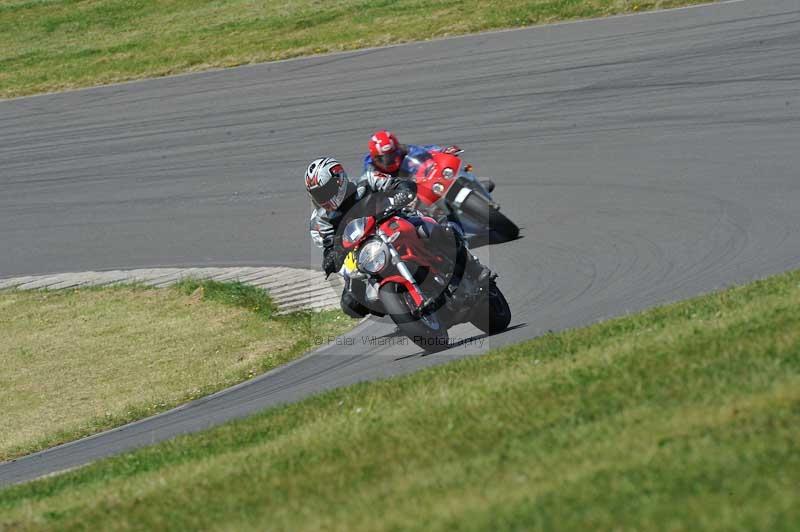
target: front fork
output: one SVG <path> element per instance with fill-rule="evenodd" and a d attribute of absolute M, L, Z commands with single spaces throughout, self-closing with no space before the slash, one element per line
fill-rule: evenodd
<path fill-rule="evenodd" d="M 379 229 L 378 234 L 387 246 L 389 251 L 392 263 L 405 281 L 405 285 L 412 297 L 417 308 L 421 307 L 425 300 L 424 295 L 416 280 L 396 249 L 393 244 L 393 239 L 389 237 Z"/>
<path fill-rule="evenodd" d="M 396 233 L 391 236 L 386 235 L 382 230 L 378 229 L 376 232 L 377 236 L 384 242 L 389 252 L 391 263 L 394 265 L 398 275 L 391 275 L 380 280 L 380 281 L 373 277 L 373 281 L 368 283 L 367 294 L 367 299 L 375 300 L 379 299 L 379 288 L 385 284 L 393 282 L 403 285 L 411 296 L 415 306 L 415 312 L 419 315 L 423 314 L 425 310 L 436 298 L 428 299 L 410 269 L 393 244 L 400 233 Z M 443 286 L 447 283 L 436 274 L 434 280 Z"/>
<path fill-rule="evenodd" d="M 391 262 L 395 267 L 399 275 L 392 275 L 381 280 L 375 277 L 370 278 L 367 283 L 366 296 L 367 300 L 376 301 L 379 299 L 379 287 L 389 282 L 395 282 L 403 285 L 412 297 L 417 311 L 420 311 L 425 303 L 425 296 L 419 285 L 408 267 L 393 244 L 399 233 L 390 237 L 379 229 L 376 233 L 379 238 L 385 243 L 389 251 Z"/>

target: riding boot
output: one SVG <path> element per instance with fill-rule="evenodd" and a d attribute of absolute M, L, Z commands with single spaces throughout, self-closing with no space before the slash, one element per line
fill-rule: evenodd
<path fill-rule="evenodd" d="M 481 285 L 491 278 L 492 272 L 487 266 L 483 265 L 477 257 L 467 250 L 468 259 L 465 270 L 465 275 L 476 280 Z"/>

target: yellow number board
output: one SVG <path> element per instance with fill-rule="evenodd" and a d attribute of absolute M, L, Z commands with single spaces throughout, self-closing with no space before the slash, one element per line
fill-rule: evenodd
<path fill-rule="evenodd" d="M 350 251 L 346 257 L 343 265 L 345 269 L 348 273 L 352 273 L 357 271 L 357 262 L 354 251 Z"/>

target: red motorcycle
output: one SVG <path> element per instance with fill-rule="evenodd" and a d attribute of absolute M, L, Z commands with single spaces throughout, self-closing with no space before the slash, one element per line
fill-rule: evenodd
<path fill-rule="evenodd" d="M 445 216 L 461 224 L 467 236 L 473 238 L 487 237 L 491 241 L 510 241 L 519 237 L 519 228 L 499 210 L 499 205 L 493 200 L 489 191 L 482 183 L 471 174 L 472 166 L 466 164 L 455 154 L 434 151 L 430 151 L 413 159 L 411 166 L 417 186 L 417 196 L 421 204 L 420 208 L 437 219 Z"/>
<path fill-rule="evenodd" d="M 341 245 L 346 253 L 341 271 L 349 288 L 354 280 L 361 280 L 365 286 L 363 300 L 365 307 L 377 315 L 389 314 L 402 333 L 423 349 L 433 352 L 446 348 L 449 342 L 448 329 L 458 323 L 471 322 L 487 334 L 494 334 L 507 328 L 512 316 L 507 302 L 495 281 L 496 276 L 480 266 L 450 228 L 441 225 L 430 217 L 396 208 L 389 207 L 377 213 L 354 218 L 346 225 L 341 237 Z"/>

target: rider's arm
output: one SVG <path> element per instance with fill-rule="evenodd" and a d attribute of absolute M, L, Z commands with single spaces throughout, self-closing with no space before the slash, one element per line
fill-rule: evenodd
<path fill-rule="evenodd" d="M 321 267 L 327 276 L 336 272 L 341 268 L 341 258 L 336 250 L 335 241 L 335 231 L 334 227 L 326 217 L 323 209 L 317 209 L 312 213 L 309 226 L 311 237 L 315 244 L 319 247 L 323 249 L 323 255 Z"/>
<path fill-rule="evenodd" d="M 416 198 L 417 190 L 417 186 L 415 181 L 409 179 L 397 178 L 392 178 L 392 181 L 387 185 L 385 190 L 390 198 L 390 200 L 395 207 L 408 205 Z"/>
<path fill-rule="evenodd" d="M 326 248 L 333 245 L 334 229 L 333 225 L 325 219 L 321 209 L 313 210 L 309 223 L 309 229 L 312 240 L 319 248 Z"/>
<path fill-rule="evenodd" d="M 373 192 L 379 191 L 383 192 L 391 199 L 394 206 L 402 206 L 408 204 L 416 197 L 417 189 L 415 181 L 405 178 L 396 177 L 374 170 L 370 170 L 359 178 L 357 185 Z"/>
<path fill-rule="evenodd" d="M 363 170 L 364 174 L 373 170 L 374 170 L 374 167 L 372 163 L 372 158 L 370 153 L 367 153 L 364 158 L 363 163 Z"/>
<path fill-rule="evenodd" d="M 436 151 L 453 155 L 458 155 L 465 151 L 458 146 L 454 145 L 443 146 L 437 145 L 425 145 L 420 148 L 430 151 Z"/>
<path fill-rule="evenodd" d="M 415 147 L 425 151 L 437 151 L 441 152 L 444 148 L 444 147 L 440 145 L 428 144 L 430 145 L 413 146 Z"/>

